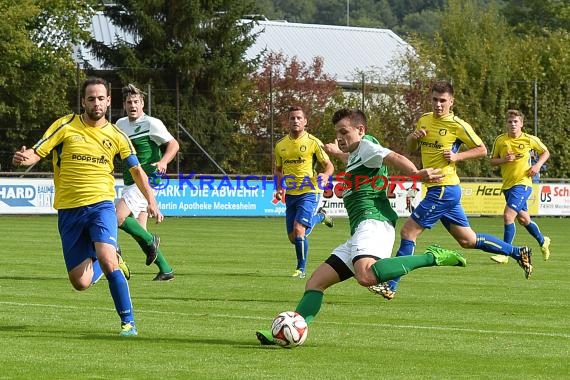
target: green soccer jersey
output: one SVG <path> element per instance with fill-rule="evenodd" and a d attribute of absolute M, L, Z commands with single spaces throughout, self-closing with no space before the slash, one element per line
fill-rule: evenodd
<path fill-rule="evenodd" d="M 117 120 L 116 124 L 121 130 L 127 134 L 135 148 L 138 159 L 144 171 L 149 175 L 156 171 L 156 167 L 151 164 L 158 162 L 162 157 L 160 146 L 170 141 L 174 138 L 168 131 L 162 121 L 156 118 L 144 114 L 134 121 L 129 121 L 128 116 Z M 127 186 L 135 183 L 127 167 L 123 173 L 124 183 Z"/>
<path fill-rule="evenodd" d="M 343 197 L 344 205 L 348 213 L 351 235 L 355 233 L 357 227 L 363 220 L 372 219 L 383 221 L 388 221 L 395 225 L 398 215 L 391 207 L 386 190 L 389 184 L 388 171 L 382 160 L 393 151 L 383 147 L 373 136 L 365 135 L 356 150 L 349 154 L 346 170 L 339 175 L 339 181 L 344 185 Z"/>

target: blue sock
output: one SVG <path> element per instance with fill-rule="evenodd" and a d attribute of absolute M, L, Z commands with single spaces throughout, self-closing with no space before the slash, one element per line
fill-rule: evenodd
<path fill-rule="evenodd" d="M 496 254 L 500 254 L 516 258 L 520 256 L 518 247 L 516 247 L 489 234 L 479 233 L 481 234 L 476 234 L 476 243 L 475 248 L 491 253 Z"/>
<path fill-rule="evenodd" d="M 91 284 L 94 284 L 102 277 L 103 273 L 102 269 L 98 260 L 96 259 L 95 259 L 92 264 L 93 270 L 93 275 L 92 279 Z"/>
<path fill-rule="evenodd" d="M 542 246 L 544 242 L 544 236 L 541 232 L 538 226 L 535 222 L 532 221 L 527 225 L 525 227 L 530 234 L 532 236 L 536 239 L 540 246 Z"/>
<path fill-rule="evenodd" d="M 314 214 L 311 220 L 311 226 L 313 226 L 317 224 L 322 223 L 325 217 L 325 215 L 321 213 Z"/>
<path fill-rule="evenodd" d="M 415 242 L 410 240 L 405 239 L 401 239 L 400 246 L 396 254 L 396 257 L 400 256 L 404 256 L 413 255 L 415 248 Z M 387 282 L 389 283 L 388 284 L 393 291 L 396 291 L 398 285 L 401 278 L 402 277 L 397 277 Z"/>
<path fill-rule="evenodd" d="M 306 270 L 306 264 L 308 255 L 309 245 L 309 240 L 307 236 L 306 235 L 304 239 L 304 244 L 303 249 L 304 249 L 302 270 L 303 270 L 304 273 Z"/>
<path fill-rule="evenodd" d="M 122 323 L 134 323 L 134 316 L 128 284 L 121 270 L 117 269 L 106 276 L 109 284 L 109 289 L 115 305 L 116 310 L 120 317 Z"/>
<path fill-rule="evenodd" d="M 505 224 L 504 227 L 504 235 L 503 240 L 507 243 L 512 244 L 513 241 L 516 233 L 516 225 L 513 223 L 509 224 Z"/>
<path fill-rule="evenodd" d="M 306 261 L 306 256 L 308 252 L 308 242 L 306 237 L 296 237 L 295 240 L 295 250 L 297 258 L 297 269 L 304 271 L 305 271 Z"/>

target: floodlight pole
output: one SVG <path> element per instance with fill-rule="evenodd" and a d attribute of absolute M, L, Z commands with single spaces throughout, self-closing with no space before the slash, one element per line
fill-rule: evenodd
<path fill-rule="evenodd" d="M 535 80 L 534 83 L 534 135 L 538 137 L 538 95 L 537 80 Z"/>

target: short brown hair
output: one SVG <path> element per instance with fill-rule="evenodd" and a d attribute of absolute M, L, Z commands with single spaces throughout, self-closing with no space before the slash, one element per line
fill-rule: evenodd
<path fill-rule="evenodd" d="M 305 115 L 305 111 L 304 110 L 301 106 L 297 105 L 293 105 L 289 107 L 288 111 L 291 112 L 295 111 L 299 111 L 303 112 L 304 116 Z"/>
<path fill-rule="evenodd" d="M 107 91 L 107 96 L 109 91 L 107 82 L 105 79 L 98 77 L 90 77 L 84 81 L 81 87 L 81 97 L 85 99 L 86 93 L 86 88 L 91 85 L 104 85 Z"/>
<path fill-rule="evenodd" d="M 127 84 L 129 85 L 123 87 L 122 89 L 122 93 L 123 101 L 126 101 L 127 97 L 133 95 L 139 95 L 142 100 L 144 100 L 144 97 L 145 93 L 134 85 L 132 84 Z"/>
<path fill-rule="evenodd" d="M 362 125 L 367 129 L 367 118 L 364 112 L 359 109 L 342 108 L 338 110 L 333 114 L 332 119 L 332 123 L 335 124 L 341 120 L 347 118 L 350 120 L 351 126 Z"/>
<path fill-rule="evenodd" d="M 434 83 L 431 89 L 433 93 L 434 92 L 441 93 L 441 94 L 446 93 L 450 94 L 452 97 L 454 94 L 454 90 L 453 86 L 450 82 L 446 81 L 439 81 L 435 83 Z"/>
<path fill-rule="evenodd" d="M 521 120 L 521 122 L 524 122 L 524 115 L 521 111 L 514 109 L 509 109 L 506 114 L 506 118 L 507 120 L 512 117 L 519 117 Z"/>

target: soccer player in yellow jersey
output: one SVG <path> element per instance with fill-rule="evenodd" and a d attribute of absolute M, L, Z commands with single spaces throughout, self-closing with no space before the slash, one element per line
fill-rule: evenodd
<path fill-rule="evenodd" d="M 512 243 L 516 232 L 515 217 L 537 241 L 541 247 L 543 259 L 548 261 L 550 254 L 550 238 L 542 234 L 537 224 L 531 220 L 526 202 L 532 193 L 532 177 L 540 172 L 541 167 L 548 159 L 550 155 L 547 148 L 538 137 L 522 132 L 524 124 L 524 115 L 519 110 L 507 110 L 507 132 L 498 136 L 494 142 L 491 157 L 491 165 L 500 166 L 503 183 L 502 188 L 506 202 L 504 213 L 504 242 Z M 504 263 L 508 262 L 508 256 L 497 255 L 490 258 L 494 261 Z M 539 155 L 536 163 L 531 164 L 531 153 L 532 149 Z"/>
<path fill-rule="evenodd" d="M 454 100 L 454 91 L 451 83 L 443 81 L 433 84 L 431 91 L 431 100 L 433 111 L 422 115 L 418 120 L 414 131 L 407 136 L 406 143 L 410 150 L 420 149 L 423 168 L 441 169 L 444 177 L 440 183 L 426 183 L 427 192 L 425 197 L 406 221 L 400 232 L 401 242 L 396 256 L 410 255 L 414 253 L 416 239 L 424 230 L 432 227 L 437 221 L 441 221 L 446 229 L 463 248 L 480 249 L 486 252 L 513 257 L 525 272 L 525 277 L 529 278 L 532 272 L 530 247 L 515 247 L 494 236 L 473 231 L 460 202 L 461 196 L 460 180 L 456 172 L 456 162 L 483 157 L 487 154 L 486 146 L 468 123 L 454 115 L 451 110 Z M 399 279 L 395 279 L 376 286 L 372 290 L 388 299 L 393 299 Z M 464 144 L 468 149 L 459 152 L 460 146 Z"/>
<path fill-rule="evenodd" d="M 275 150 L 275 158 L 276 196 L 278 200 L 285 198 L 286 210 L 286 227 L 289 240 L 294 245 L 297 259 L 297 265 L 292 277 L 304 278 L 309 245 L 308 236 L 315 224 L 322 222 L 329 227 L 333 226 L 332 219 L 321 209 L 317 211 L 321 193 L 328 184 L 334 170 L 334 166 L 325 152 L 321 141 L 306 131 L 307 118 L 302 108 L 295 106 L 289 108 L 289 133 L 276 143 Z M 318 162 L 325 169 L 317 174 L 314 167 Z"/>
<path fill-rule="evenodd" d="M 115 180 L 113 176 L 113 159 L 117 154 L 124 161 L 148 202 L 148 214 L 159 222 L 163 219 L 144 170 L 140 167 L 135 151 L 128 137 L 115 126 L 107 121 L 105 117 L 110 100 L 106 81 L 100 78 L 89 78 L 82 85 L 81 100 L 84 111 L 82 115 L 71 114 L 56 120 L 32 148 L 23 147 L 13 155 L 14 166 L 30 166 L 51 154 L 54 172 L 55 197 L 54 206 L 58 211 L 58 227 L 61 239 L 64 258 L 71 284 L 77 290 L 86 290 L 98 277 L 95 268 L 102 269 L 108 281 L 110 292 L 121 321 L 121 336 L 135 336 L 138 332 L 135 324 L 132 304 L 127 281 L 120 267 L 121 259 L 117 252 L 117 221 L 113 202 L 115 198 Z"/>

